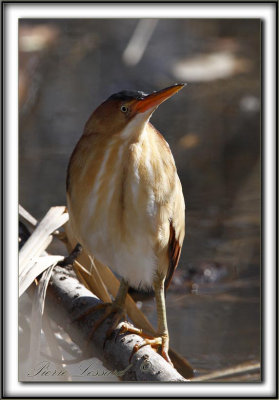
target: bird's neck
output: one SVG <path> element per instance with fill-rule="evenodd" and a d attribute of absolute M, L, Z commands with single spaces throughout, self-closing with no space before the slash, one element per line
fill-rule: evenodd
<path fill-rule="evenodd" d="M 87 128 L 81 137 L 71 157 L 68 169 L 68 176 L 70 180 L 72 174 L 83 177 L 90 175 L 88 171 L 95 171 L 106 159 L 109 164 L 113 165 L 118 154 L 127 154 L 129 148 L 135 145 L 139 149 L 141 148 L 153 127 L 148 121 L 142 121 L 139 119 L 135 118 L 123 129 L 119 132 L 116 132 L 112 134 L 95 130 L 91 130 L 89 135 Z M 85 159 L 87 163 L 83 163 Z"/>
<path fill-rule="evenodd" d="M 149 120 L 143 120 L 142 116 L 138 114 L 134 119 L 130 121 L 124 129 L 120 132 L 119 137 L 124 140 L 126 140 L 130 142 L 136 142 L 142 140 L 146 134 L 147 130 L 148 130 Z"/>

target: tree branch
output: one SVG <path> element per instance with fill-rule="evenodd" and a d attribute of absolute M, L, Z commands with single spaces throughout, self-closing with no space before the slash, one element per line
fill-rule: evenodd
<path fill-rule="evenodd" d="M 129 361 L 134 345 L 142 341 L 141 337 L 137 335 L 128 333 L 117 335 L 119 331 L 121 324 L 118 325 L 117 329 L 113 332 L 112 337 L 105 342 L 106 332 L 110 325 L 110 318 L 106 319 L 95 332 L 92 339 L 88 342 L 87 339 L 95 322 L 102 316 L 103 310 L 98 310 L 79 320 L 76 318 L 84 313 L 88 309 L 101 303 L 101 301 L 82 285 L 78 280 L 71 265 L 63 267 L 56 266 L 52 274 L 46 298 L 46 309 L 49 315 L 54 321 L 64 328 L 71 338 L 83 351 L 86 355 L 85 358 L 89 358 L 93 354 L 103 361 L 104 365 L 111 371 L 115 371 L 119 378 L 125 381 L 170 381 L 179 382 L 186 381 L 176 370 L 149 346 L 146 346 L 138 350 L 133 356 L 130 363 Z"/>

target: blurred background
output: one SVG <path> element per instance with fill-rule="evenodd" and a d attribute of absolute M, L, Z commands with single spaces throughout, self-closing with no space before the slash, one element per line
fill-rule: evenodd
<path fill-rule="evenodd" d="M 150 92 L 169 86 L 176 82 L 188 82 L 187 88 L 159 107 L 150 120 L 164 135 L 172 150 L 182 184 L 186 203 L 186 234 L 180 263 L 167 295 L 167 309 L 171 346 L 187 358 L 199 374 L 249 361 L 260 361 L 260 212 L 261 197 L 260 174 L 260 20 L 252 19 L 145 19 L 76 19 L 54 20 L 22 19 L 19 24 L 19 203 L 40 220 L 51 206 L 66 204 L 65 183 L 68 160 L 89 116 L 98 105 L 113 93 L 126 89 Z M 138 304 L 156 326 L 156 312 L 153 298 L 137 294 Z M 260 376 L 251 374 L 246 380 L 258 380 Z M 64 248 L 56 250 L 66 253 Z"/>

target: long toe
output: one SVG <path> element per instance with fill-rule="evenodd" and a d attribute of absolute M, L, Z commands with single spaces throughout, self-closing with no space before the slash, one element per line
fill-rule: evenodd
<path fill-rule="evenodd" d="M 114 303 L 103 303 L 98 306 L 95 307 L 87 312 L 86 314 L 87 316 L 90 311 L 94 312 L 99 310 L 104 309 L 104 313 L 94 324 L 92 329 L 87 337 L 87 341 L 89 341 L 93 336 L 96 331 L 105 320 L 110 317 L 114 314 L 110 325 L 106 333 L 106 337 L 105 341 L 109 338 L 121 320 L 122 319 L 124 319 L 126 314 L 124 308 L 120 307 Z"/>
<path fill-rule="evenodd" d="M 161 354 L 164 359 L 173 366 L 173 364 L 170 358 L 168 353 L 169 347 L 169 336 L 167 335 L 163 335 L 161 336 L 162 340 L 161 349 Z"/>
<path fill-rule="evenodd" d="M 134 354 L 140 349 L 145 346 L 149 345 L 156 351 L 158 351 L 158 348 L 162 345 L 162 341 L 161 337 L 156 337 L 151 339 L 147 338 L 143 338 L 145 339 L 140 343 L 135 345 L 130 356 L 129 361 L 130 362 Z"/>
<path fill-rule="evenodd" d="M 127 332 L 136 334 L 143 338 L 143 341 L 140 343 L 135 345 L 130 356 L 129 361 L 130 362 L 134 354 L 141 348 L 145 346 L 149 345 L 156 351 L 160 350 L 159 352 L 164 359 L 169 363 L 173 365 L 170 358 L 168 354 L 169 344 L 169 338 L 168 334 L 158 336 L 154 337 L 150 335 L 143 333 L 141 329 L 135 327 L 131 324 L 127 322 L 123 322 L 117 336 L 123 334 Z"/>
<path fill-rule="evenodd" d="M 142 337 L 143 338 L 152 339 L 155 337 L 150 335 L 149 335 L 143 332 L 142 329 L 137 328 L 133 326 L 133 325 L 128 322 L 123 322 L 120 329 L 119 334 L 122 334 L 128 332 L 136 334 Z"/>
<path fill-rule="evenodd" d="M 103 347 L 105 347 L 106 342 L 111 336 L 113 332 L 117 327 L 119 324 L 121 320 L 126 319 L 126 313 L 124 309 L 121 309 L 117 312 L 115 312 L 110 326 L 106 333 L 106 338 L 104 342 Z M 117 333 L 116 337 L 116 339 L 118 335 Z"/>
<path fill-rule="evenodd" d="M 95 306 L 90 307 L 84 312 L 73 319 L 72 322 L 80 321 L 81 320 L 89 315 L 94 313 L 95 312 L 105 308 L 108 304 L 112 304 L 110 303 L 101 303 Z"/>

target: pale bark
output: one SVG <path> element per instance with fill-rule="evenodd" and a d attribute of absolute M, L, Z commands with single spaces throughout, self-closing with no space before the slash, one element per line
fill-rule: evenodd
<path fill-rule="evenodd" d="M 149 346 L 146 346 L 136 352 L 129 363 L 129 361 L 134 345 L 142 340 L 140 336 L 128 333 L 117 335 L 119 326 L 113 333 L 111 338 L 105 341 L 107 331 L 111 320 L 109 318 L 103 322 L 95 332 L 89 343 L 87 339 L 92 329 L 92 325 L 102 316 L 103 310 L 96 311 L 81 319 L 77 320 L 75 319 L 91 307 L 99 304 L 102 302 L 88 290 L 78 281 L 74 272 L 70 266 L 62 267 L 56 265 L 52 275 L 46 298 L 46 308 L 49 315 L 54 321 L 64 328 L 71 338 L 84 352 L 85 359 L 91 356 L 96 356 L 103 361 L 104 365 L 111 371 L 117 371 L 123 381 L 155 381 L 159 382 L 166 381 L 181 382 L 186 381 L 177 371 Z"/>

